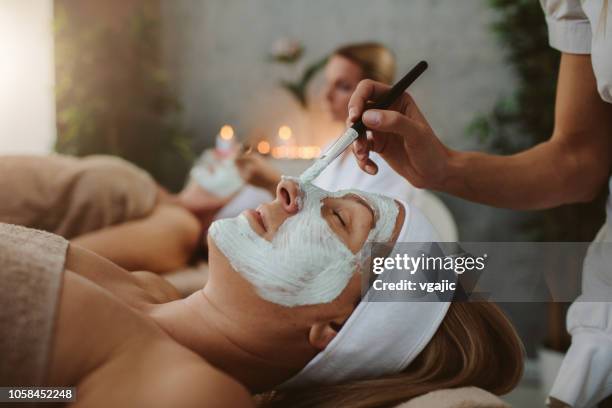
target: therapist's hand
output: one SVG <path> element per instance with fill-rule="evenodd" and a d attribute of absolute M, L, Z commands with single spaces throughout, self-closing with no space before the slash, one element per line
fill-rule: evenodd
<path fill-rule="evenodd" d="M 347 124 L 352 124 L 361 117 L 365 125 L 372 133 L 366 137 L 361 137 L 351 146 L 361 169 L 370 174 L 376 174 L 378 167 L 368 156 L 371 151 L 378 153 L 397 172 L 418 188 L 434 189 L 442 184 L 447 176 L 448 161 L 452 151 L 441 143 L 409 94 L 405 93 L 387 110 L 367 110 L 367 103 L 390 90 L 390 86 L 370 80 L 364 80 L 360 82 L 349 101 L 349 113 Z"/>

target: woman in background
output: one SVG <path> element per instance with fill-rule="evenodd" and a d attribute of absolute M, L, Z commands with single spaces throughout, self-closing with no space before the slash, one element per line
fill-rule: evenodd
<path fill-rule="evenodd" d="M 324 106 L 333 121 L 345 124 L 348 117 L 348 103 L 353 92 L 361 80 L 370 79 L 390 85 L 394 80 L 396 68 L 395 57 L 389 49 L 378 43 L 357 43 L 340 47 L 332 53 L 325 67 Z M 376 162 L 381 163 L 378 173 L 372 176 L 363 173 L 354 159 L 350 158 L 347 150 L 336 160 L 315 180 L 314 184 L 330 191 L 353 188 L 373 193 L 383 193 L 394 198 L 412 202 L 419 191 L 391 169 L 382 159 Z M 245 180 L 252 185 L 268 190 L 273 194 L 274 189 L 280 180 L 281 174 L 262 157 L 256 154 L 247 154 L 237 159 L 237 164 Z"/>

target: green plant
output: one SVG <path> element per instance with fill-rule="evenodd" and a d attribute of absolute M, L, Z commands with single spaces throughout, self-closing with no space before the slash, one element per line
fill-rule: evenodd
<path fill-rule="evenodd" d="M 296 80 L 280 80 L 280 86 L 286 90 L 299 102 L 300 106 L 305 110 L 308 106 L 308 101 L 307 94 L 308 86 L 317 73 L 325 66 L 329 57 L 326 55 L 307 65 Z M 281 37 L 273 46 L 272 52 L 268 56 L 268 61 L 288 65 L 294 65 L 302 58 L 304 51 L 304 47 L 300 42 Z"/>
<path fill-rule="evenodd" d="M 281 81 L 281 86 L 296 98 L 303 108 L 307 108 L 308 104 L 307 93 L 308 85 L 315 76 L 325 65 L 329 57 L 325 56 L 307 66 L 301 75 L 300 78 L 294 81 L 289 81 L 285 80 Z"/>
<path fill-rule="evenodd" d="M 530 147 L 548 139 L 552 133 L 554 124 L 554 106 L 559 59 L 559 53 L 548 45 L 548 34 L 543 12 L 539 3 L 531 0 L 488 0 L 489 5 L 498 12 L 498 18 L 492 27 L 500 42 L 507 50 L 506 59 L 516 73 L 517 85 L 514 93 L 499 100 L 489 113 L 476 117 L 468 127 L 467 132 L 476 137 L 485 150 L 498 154 L 512 154 Z M 590 241 L 604 221 L 604 205 L 605 191 L 593 203 L 568 205 L 544 211 L 533 212 L 523 227 L 524 240 L 565 241 Z"/>
<path fill-rule="evenodd" d="M 180 106 L 168 83 L 168 78 L 161 61 L 159 2 L 141 1 L 111 5 L 126 12 L 108 16 L 97 10 L 95 2 L 81 2 L 73 0 L 56 0 L 55 5 L 55 42 L 57 123 L 58 135 L 55 148 L 58 152 L 80 156 L 95 154 L 107 154 L 120 156 L 147 170 L 163 185 L 173 190 L 180 187 L 193 159 L 189 145 L 189 136 L 179 123 Z"/>

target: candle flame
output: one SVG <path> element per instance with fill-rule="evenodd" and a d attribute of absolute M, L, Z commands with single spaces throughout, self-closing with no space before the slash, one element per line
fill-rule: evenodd
<path fill-rule="evenodd" d="M 278 131 L 278 137 L 282 140 L 289 140 L 292 136 L 292 131 L 290 127 L 288 126 L 281 126 Z"/>
<path fill-rule="evenodd" d="M 230 140 L 232 139 L 234 135 L 234 131 L 232 127 L 228 125 L 224 125 L 220 130 L 220 135 L 222 139 L 226 140 Z"/>
<path fill-rule="evenodd" d="M 276 146 L 271 149 L 271 154 L 273 158 L 280 159 L 306 159 L 308 160 L 317 158 L 320 155 L 321 149 L 320 147 L 315 145 L 311 146 L 287 146 L 283 145 L 281 146 Z"/>
<path fill-rule="evenodd" d="M 266 154 L 270 153 L 271 149 L 270 143 L 266 141 L 260 141 L 257 145 L 257 151 L 261 154 Z"/>

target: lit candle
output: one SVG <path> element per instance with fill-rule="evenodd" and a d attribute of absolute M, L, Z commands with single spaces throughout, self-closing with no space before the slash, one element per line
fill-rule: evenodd
<path fill-rule="evenodd" d="M 291 158 L 292 149 L 292 130 L 288 125 L 284 125 L 279 127 L 278 132 L 278 138 L 280 141 L 278 146 L 274 150 L 276 150 L 276 155 L 274 151 L 273 152 L 273 156 L 284 159 Z"/>
<path fill-rule="evenodd" d="M 292 131 L 290 127 L 288 126 L 281 126 L 278 131 L 278 136 L 281 141 L 286 142 L 291 139 L 292 135 Z"/>
<path fill-rule="evenodd" d="M 261 140 L 257 145 L 257 150 L 260 154 L 264 155 L 269 154 L 271 150 L 271 146 L 270 143 L 264 140 Z"/>
<path fill-rule="evenodd" d="M 235 145 L 234 135 L 234 131 L 232 127 L 228 125 L 224 125 L 220 130 L 217 136 L 215 145 L 217 152 L 224 156 L 230 154 L 234 151 Z"/>

